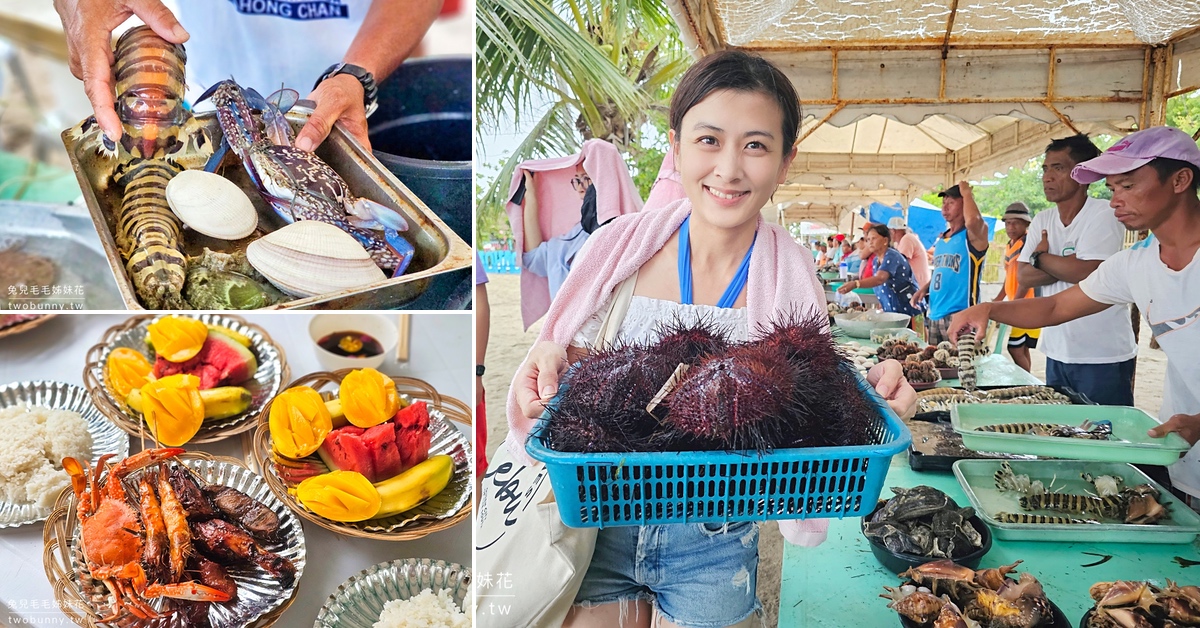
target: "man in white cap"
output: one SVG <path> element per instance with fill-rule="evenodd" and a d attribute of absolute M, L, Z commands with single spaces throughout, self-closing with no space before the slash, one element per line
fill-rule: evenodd
<path fill-rule="evenodd" d="M 1046 150 L 1043 162 L 1042 185 L 1047 199 L 1055 205 L 1034 215 L 1018 264 L 1020 285 L 1035 289 L 1038 296 L 1047 297 L 1069 289 L 1091 274 L 1105 260 L 1118 253 L 1124 246 L 1125 231 L 1103 199 L 1089 197 L 1087 185 L 1073 179 L 1071 173 L 1076 165 L 1100 156 L 1100 150 L 1083 134 L 1052 140 Z M 1043 328 L 1038 349 L 1046 355 L 1046 381 L 1048 385 L 1069 387 L 1102 405 L 1133 406 L 1132 379 L 1137 357 L 1137 344 L 1133 334 L 1128 306 L 1112 306 L 1087 318 Z"/>
<path fill-rule="evenodd" d="M 1004 256 L 1005 280 L 999 292 L 993 301 L 998 302 L 1006 300 L 1012 301 L 1021 298 L 1032 298 L 1034 294 L 1033 288 L 1023 289 L 1019 284 L 1019 264 L 1018 260 L 1026 241 L 1027 230 L 1032 220 L 1031 213 L 1025 204 L 1018 201 L 1009 205 L 1003 217 L 1006 234 L 1009 240 Z M 1030 349 L 1036 348 L 1041 329 L 1025 329 L 1013 327 L 1007 343 L 1009 353 L 1015 363 L 1026 371 L 1031 371 L 1031 362 Z"/>
<path fill-rule="evenodd" d="M 892 235 L 891 240 L 893 245 L 909 262 L 914 278 L 919 286 L 927 284 L 930 278 L 930 270 L 928 257 L 925 248 L 918 235 L 909 230 L 906 220 L 899 215 L 890 219 L 887 225 Z"/>
<path fill-rule="evenodd" d="M 1103 261 L 1096 270 L 1077 285 L 1047 298 L 1022 299 L 1014 302 L 980 304 L 953 317 L 951 330 L 983 329 L 989 319 L 1025 328 L 1055 325 L 1103 311 L 1111 305 L 1136 303 L 1146 319 L 1153 335 L 1167 356 L 1167 374 L 1159 417 L 1162 424 L 1149 432 L 1155 438 L 1175 431 L 1193 445 L 1200 440 L 1200 200 L 1196 191 L 1200 180 L 1200 149 L 1187 133 L 1170 127 L 1153 127 L 1128 136 L 1100 156 L 1077 165 L 1070 174 L 1083 185 L 1105 178 L 1113 197 L 1110 204 L 1118 221 L 1128 230 L 1152 230 L 1153 236 Z M 1200 498 L 1200 448 L 1193 447 L 1186 457 L 1169 467 L 1173 485 L 1194 498 Z"/>

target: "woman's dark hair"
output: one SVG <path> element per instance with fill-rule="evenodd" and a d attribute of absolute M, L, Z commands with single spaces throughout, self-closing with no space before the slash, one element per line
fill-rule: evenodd
<path fill-rule="evenodd" d="M 1098 157 L 1101 153 L 1100 149 L 1093 144 L 1086 134 L 1082 133 L 1064 138 L 1054 139 L 1047 147 L 1045 152 L 1066 150 L 1073 161 L 1077 164 Z"/>
<path fill-rule="evenodd" d="M 1183 169 L 1189 169 L 1192 174 L 1192 180 L 1190 186 L 1191 194 L 1197 194 L 1197 190 L 1200 189 L 1200 168 L 1186 161 L 1162 157 L 1158 157 L 1149 162 L 1147 165 L 1154 169 L 1160 182 L 1165 183 L 1168 177 Z"/>
<path fill-rule="evenodd" d="M 687 112 L 714 91 L 725 90 L 762 93 L 774 98 L 779 105 L 783 115 L 783 145 L 785 154 L 791 151 L 797 137 L 801 119 L 801 113 L 798 96 L 792 83 L 778 68 L 761 57 L 737 50 L 727 50 L 711 54 L 701 59 L 688 70 L 681 79 L 672 98 L 670 109 L 670 128 L 679 136 L 681 129 L 682 119 Z"/>
<path fill-rule="evenodd" d="M 886 240 L 889 241 L 889 247 L 890 245 L 890 231 L 886 225 L 881 223 L 873 224 L 868 228 L 868 231 L 874 232 L 881 236 Z"/>

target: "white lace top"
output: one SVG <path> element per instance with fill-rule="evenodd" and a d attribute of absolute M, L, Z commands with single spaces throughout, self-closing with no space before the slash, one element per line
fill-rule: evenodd
<path fill-rule="evenodd" d="M 685 324 L 693 324 L 702 318 L 706 318 L 716 324 L 727 329 L 729 340 L 733 342 L 745 342 L 749 335 L 749 321 L 746 308 L 722 308 L 711 305 L 687 305 L 675 302 L 634 295 L 631 299 L 630 304 L 619 331 L 618 340 L 647 344 L 656 342 L 659 338 L 658 329 L 660 323 L 669 322 L 677 318 Z M 588 319 L 575 335 L 571 345 L 583 348 L 591 348 L 601 327 L 604 315 L 608 312 L 613 296 L 600 309 Z"/>

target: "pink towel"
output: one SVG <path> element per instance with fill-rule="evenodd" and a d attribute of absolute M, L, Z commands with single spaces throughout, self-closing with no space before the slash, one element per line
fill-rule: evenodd
<path fill-rule="evenodd" d="M 692 210 L 690 201 L 685 198 L 657 211 L 643 212 L 619 219 L 595 233 L 586 254 L 578 260 L 550 310 L 537 342 L 548 341 L 567 347 L 587 319 L 603 307 L 620 283 L 632 275 L 666 244 Z M 803 312 L 816 308 L 825 312 L 824 292 L 818 281 L 811 253 L 799 246 L 784 228 L 764 222 L 760 216 L 746 287 L 747 312 L 752 336 L 758 325 L 767 323 L 780 312 Z M 510 430 L 505 443 L 516 460 L 532 463 L 523 446 L 536 422 L 522 416 L 511 385 L 506 407 Z M 793 545 L 814 546 L 826 539 L 827 519 L 780 521 L 781 532 Z"/>
<path fill-rule="evenodd" d="M 664 157 L 654 183 L 644 206 L 644 210 L 652 210 L 664 207 L 685 197 L 685 192 L 681 183 L 681 175 L 675 168 L 672 150 L 668 150 Z"/>
<path fill-rule="evenodd" d="M 599 139 L 585 141 L 579 154 L 557 158 L 525 161 L 515 170 L 507 198 L 511 199 L 521 181 L 521 168 L 536 173 L 534 188 L 539 204 L 539 225 L 545 239 L 561 236 L 571 230 L 581 219 L 579 194 L 572 187 L 571 180 L 575 175 L 575 166 L 581 162 L 596 188 L 597 198 L 597 218 L 600 223 L 620 215 L 637 212 L 642 208 L 642 201 L 621 155 L 613 144 Z M 548 279 L 524 271 L 521 275 L 521 303 L 523 323 L 526 330 L 547 312 L 551 302 Z M 523 206 L 508 202 L 506 206 L 518 256 L 524 251 L 524 229 Z"/>

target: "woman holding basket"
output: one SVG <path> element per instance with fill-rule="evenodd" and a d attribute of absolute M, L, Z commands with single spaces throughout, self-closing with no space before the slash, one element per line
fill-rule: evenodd
<path fill-rule="evenodd" d="M 617 296 L 632 292 L 615 338 L 619 341 L 655 342 L 658 323 L 677 319 L 688 324 L 704 318 L 730 329 L 733 342 L 751 339 L 755 327 L 793 313 L 825 312 L 823 291 L 817 282 L 811 254 L 796 244 L 784 228 L 763 222 L 759 212 L 787 176 L 800 121 L 799 101 L 791 83 L 778 69 L 761 58 L 738 51 L 726 51 L 703 58 L 684 75 L 671 102 L 669 140 L 687 197 L 661 209 L 623 216 L 592 237 L 550 311 L 538 341 L 515 376 L 507 404 L 511 431 L 505 443 L 515 460 L 528 461 L 523 446 L 544 405 L 556 392 L 560 375 L 595 342 Z M 757 569 L 757 522 L 727 524 L 655 525 L 604 528 L 597 533 L 594 551 L 563 626 L 676 626 L 715 627 L 751 625 L 761 607 L 754 592 Z M 873 368 L 867 379 L 900 416 L 912 413 L 916 399 L 897 362 L 888 361 Z M 814 545 L 825 539 L 825 520 L 781 521 L 783 535 L 795 544 Z"/>

